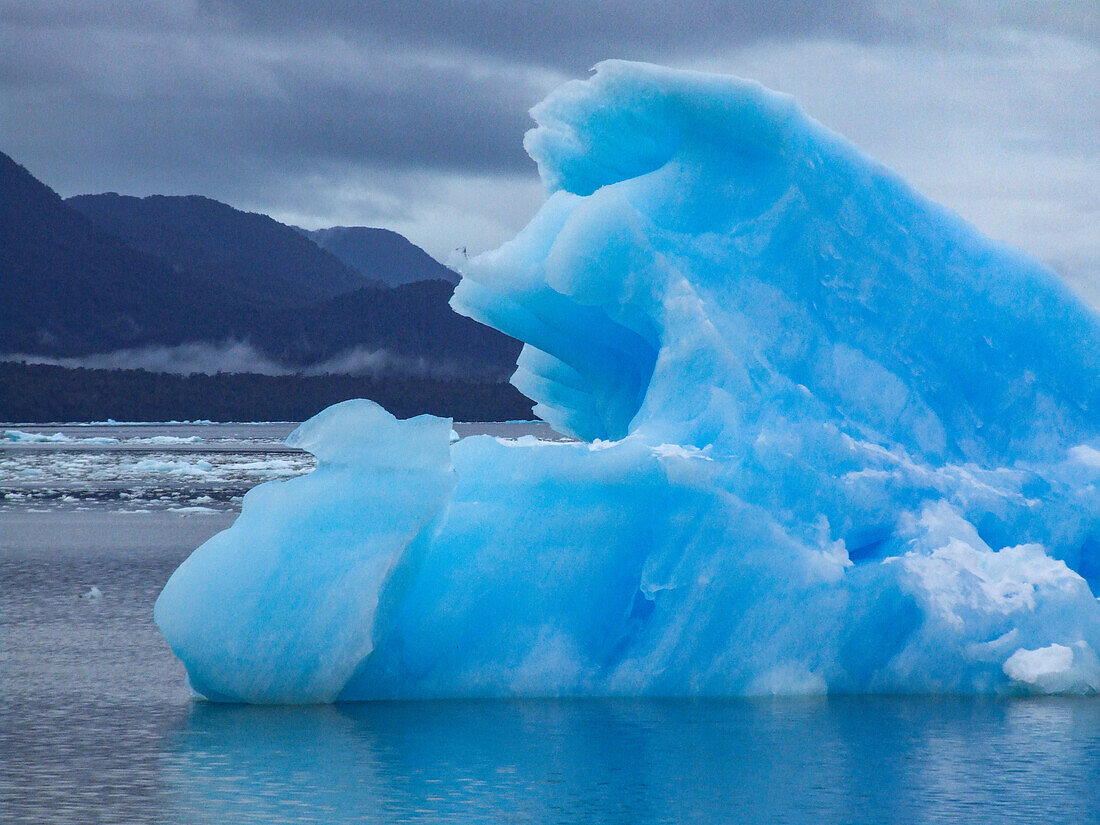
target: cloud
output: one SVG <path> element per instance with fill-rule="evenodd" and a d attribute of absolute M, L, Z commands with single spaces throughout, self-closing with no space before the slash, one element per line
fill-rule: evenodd
<path fill-rule="evenodd" d="M 285 375 L 295 371 L 269 359 L 246 342 L 226 342 L 222 347 L 205 344 L 187 344 L 175 346 L 156 346 L 121 350 L 78 357 L 55 358 L 30 354 L 18 353 L 0 355 L 0 361 L 45 364 L 70 368 L 103 369 L 129 369 L 182 375 L 227 373 L 251 373 L 265 375 Z"/>
<path fill-rule="evenodd" d="M 456 364 L 397 355 L 384 350 L 372 350 L 362 347 L 353 347 L 325 361 L 304 367 L 282 363 L 269 358 L 246 342 L 230 341 L 219 345 L 200 343 L 127 349 L 76 357 L 55 358 L 22 353 L 0 354 L 0 362 L 20 362 L 61 366 L 69 368 L 139 370 L 180 375 L 231 373 L 245 373 L 272 376 L 295 375 L 318 376 L 328 374 L 368 376 L 393 375 L 453 379 L 469 373 Z"/>
<path fill-rule="evenodd" d="M 617 57 L 733 72 L 795 94 L 807 110 L 985 230 L 1044 258 L 1089 296 L 1100 296 L 1100 180 L 1100 1 L 942 0 L 919 4 L 891 0 L 818 3 L 625 0 L 406 0 L 400 3 L 334 1 L 309 5 L 289 0 L 163 0 L 74 3 L 57 0 L 0 0 L 0 147 L 63 195 L 91 192 L 201 194 L 308 226 L 370 224 L 396 229 L 441 259 L 460 244 L 476 251 L 498 244 L 524 225 L 539 203 L 535 167 L 521 149 L 530 107 L 564 79 L 581 76 L 599 59 Z"/>
<path fill-rule="evenodd" d="M 532 176 L 533 167 L 522 151 L 522 134 L 531 125 L 526 111 L 559 83 L 609 56 L 663 60 L 771 37 L 788 37 L 841 29 L 872 30 L 871 16 L 860 3 L 830 3 L 792 15 L 786 2 L 736 3 L 694 0 L 683 3 L 483 0 L 387 3 L 330 2 L 303 7 L 301 2 L 222 0 L 143 3 L 138 15 L 130 2 L 76 4 L 38 0 L 3 0 L 4 39 L 0 57 L 0 100 L 5 148 L 65 194 L 113 189 L 136 193 L 196 191 L 221 198 L 250 189 L 264 174 L 305 175 L 346 165 L 383 169 L 437 170 L 449 174 Z"/>
<path fill-rule="evenodd" d="M 751 2 L 724 0 L 683 0 L 677 3 L 654 0 L 528 0 L 518 3 L 513 0 L 406 0 L 400 3 L 331 2 L 317 5 L 304 14 L 301 3 L 290 0 L 204 0 L 198 5 L 211 18 L 227 21 L 236 31 L 281 36 L 310 32 L 337 33 L 356 44 L 398 43 L 422 53 L 458 52 L 478 58 L 521 65 L 550 67 L 573 75 L 610 56 L 632 59 L 661 59 L 673 55 L 696 54 L 770 38 L 788 38 L 827 34 L 873 38 L 887 22 L 873 3 L 838 0 L 828 3 L 794 5 L 787 0 L 758 0 Z"/>
<path fill-rule="evenodd" d="M 335 38 L 269 43 L 200 34 L 176 36 L 157 43 L 153 36 L 126 31 L 91 32 L 60 30 L 51 33 L 46 44 L 28 34 L 4 57 L 4 108 L 13 116 L 4 139 L 27 145 L 49 135 L 53 153 L 98 153 L 107 166 L 123 166 L 109 154 L 123 148 L 145 175 L 160 167 L 174 174 L 198 166 L 218 167 L 234 160 L 248 167 L 253 157 L 282 170 L 335 162 L 368 162 L 376 166 L 478 171 L 514 171 L 530 165 L 518 143 L 529 123 L 525 110 L 561 79 L 522 73 L 506 75 L 473 67 L 456 59 L 416 60 L 396 49 L 362 52 Z"/>

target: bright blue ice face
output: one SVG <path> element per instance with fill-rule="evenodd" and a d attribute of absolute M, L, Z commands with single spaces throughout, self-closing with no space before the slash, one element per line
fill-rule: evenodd
<path fill-rule="evenodd" d="M 312 475 L 256 489 L 235 526 L 203 546 L 175 573 L 157 604 L 157 620 L 199 691 L 212 698 L 265 702 L 473 695 L 710 695 L 841 692 L 1096 692 L 1100 686 L 1100 325 L 1099 319 L 1042 266 L 992 242 L 804 115 L 791 99 L 739 80 L 609 61 L 589 80 L 565 85 L 532 111 L 539 124 L 525 139 L 549 192 L 544 208 L 515 240 L 464 264 L 454 307 L 526 342 L 513 383 L 535 400 L 540 417 L 580 440 L 569 445 L 468 437 L 451 446 L 449 421 L 427 417 L 400 423 L 369 401 L 345 402 L 321 413 L 291 438 L 321 459 Z"/>
<path fill-rule="evenodd" d="M 677 443 L 741 453 L 750 435 L 782 417 L 837 424 L 847 434 L 887 442 L 934 460 L 1003 460 L 1023 454 L 1056 454 L 1067 442 L 1097 435 L 1100 406 L 1100 323 L 1045 267 L 991 241 L 803 114 L 792 100 L 747 81 L 608 62 L 589 80 L 565 85 L 532 111 L 539 124 L 525 139 L 551 195 L 543 210 L 515 240 L 466 264 L 453 306 L 527 342 L 514 383 L 539 403 L 539 416 L 581 439 L 616 438 L 638 430 Z"/>

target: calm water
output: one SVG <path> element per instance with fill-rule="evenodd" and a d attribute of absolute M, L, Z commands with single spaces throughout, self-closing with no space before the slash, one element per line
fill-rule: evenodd
<path fill-rule="evenodd" d="M 152 601 L 172 570 L 197 544 L 232 521 L 239 495 L 253 483 L 307 471 L 310 457 L 282 450 L 276 442 L 290 426 L 266 425 L 254 432 L 177 427 L 130 432 L 114 443 L 64 442 L 0 445 L 0 691 L 0 821 L 36 823 L 435 822 L 1100 823 L 1100 699 L 846 698 L 750 701 L 566 701 L 393 703 L 300 708 L 220 706 L 190 700 L 182 667 L 173 659 L 151 619 Z M 138 442 L 159 435 L 202 441 Z"/>

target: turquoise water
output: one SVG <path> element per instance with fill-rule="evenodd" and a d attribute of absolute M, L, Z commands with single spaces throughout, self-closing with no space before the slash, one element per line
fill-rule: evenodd
<path fill-rule="evenodd" d="M 399 703 L 287 708 L 209 705 L 190 700 L 183 673 L 150 619 L 153 600 L 170 573 L 194 546 L 229 523 L 235 514 L 218 506 L 190 507 L 170 484 L 194 484 L 185 479 L 153 485 L 146 505 L 64 504 L 62 495 L 0 505 L 0 821 L 18 823 L 668 822 L 806 823 L 1100 823 L 1100 699 L 841 697 L 794 700 L 621 700 Z M 102 595 L 85 599 L 94 585 Z"/>

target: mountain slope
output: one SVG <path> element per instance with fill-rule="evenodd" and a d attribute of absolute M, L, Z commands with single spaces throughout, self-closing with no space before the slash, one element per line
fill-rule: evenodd
<path fill-rule="evenodd" d="M 188 271 L 219 281 L 249 300 L 282 304 L 299 304 L 330 298 L 366 285 L 364 278 L 329 252 L 325 251 L 293 229 L 261 214 L 243 212 L 218 201 L 199 196 L 150 196 L 142 198 L 109 193 L 96 195 L 79 195 L 65 202 L 103 229 L 119 237 L 135 249 L 164 258 L 175 271 Z"/>
<path fill-rule="evenodd" d="M 59 196 L 10 158 L 0 152 L 0 289 L 5 298 L 0 304 L 0 351 L 60 355 L 72 355 L 155 343 L 173 344 L 196 339 L 220 339 L 231 333 L 234 319 L 247 311 L 247 305 L 218 282 L 192 272 L 175 272 L 161 259 L 134 249 L 66 205 Z"/>
<path fill-rule="evenodd" d="M 459 278 L 458 274 L 439 263 L 420 248 L 399 234 L 385 229 L 358 226 L 350 227 L 338 226 L 314 231 L 301 230 L 320 247 L 330 252 L 364 277 L 392 286 L 430 280 L 441 280 L 457 285 Z"/>
<path fill-rule="evenodd" d="M 0 354 L 67 359 L 69 364 L 143 366 L 152 362 L 145 355 L 152 349 L 159 369 L 187 372 L 186 356 L 174 346 L 199 344 L 205 365 L 216 370 L 241 371 L 240 357 L 226 358 L 234 343 L 247 343 L 260 359 L 270 359 L 288 371 L 429 376 L 500 382 L 512 372 L 520 346 L 514 341 L 453 311 L 448 304 L 453 285 L 433 279 L 392 287 L 362 277 L 291 227 L 202 197 L 79 196 L 65 201 L 9 158 L 0 154 L 0 286 L 7 298 L 0 306 Z M 423 259 L 420 274 L 452 274 L 402 238 L 396 262 Z M 110 357 L 79 361 L 92 354 Z"/>

